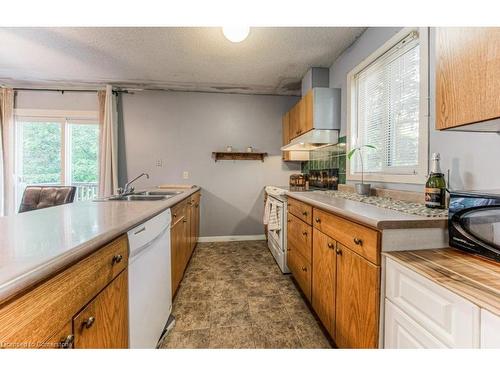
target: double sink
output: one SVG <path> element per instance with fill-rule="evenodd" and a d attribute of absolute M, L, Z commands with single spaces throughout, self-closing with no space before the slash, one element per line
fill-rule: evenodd
<path fill-rule="evenodd" d="M 114 201 L 155 201 L 160 200 L 167 199 L 182 193 L 182 191 L 144 191 L 130 194 L 114 196 L 107 198 L 107 200 Z"/>

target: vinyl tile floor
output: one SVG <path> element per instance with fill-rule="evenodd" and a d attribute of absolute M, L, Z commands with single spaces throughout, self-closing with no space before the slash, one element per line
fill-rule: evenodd
<path fill-rule="evenodd" d="M 198 243 L 173 304 L 173 314 L 176 319 L 175 325 L 163 342 L 162 348 L 332 348 L 331 343 L 290 276 L 282 274 L 268 249 L 265 241 L 247 241 L 243 242 Z"/>

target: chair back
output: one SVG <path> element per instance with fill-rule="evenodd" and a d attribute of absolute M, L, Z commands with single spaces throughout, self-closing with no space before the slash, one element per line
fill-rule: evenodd
<path fill-rule="evenodd" d="M 72 186 L 27 186 L 24 192 L 20 206 L 19 213 L 55 206 L 74 202 L 76 187 Z"/>

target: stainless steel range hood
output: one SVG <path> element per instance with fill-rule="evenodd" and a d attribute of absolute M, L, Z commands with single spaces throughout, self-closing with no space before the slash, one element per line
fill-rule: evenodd
<path fill-rule="evenodd" d="M 282 147 L 281 150 L 284 151 L 311 151 L 319 148 L 338 143 L 339 134 L 338 130 L 314 129 L 302 135 L 291 140 L 289 144 Z"/>
<path fill-rule="evenodd" d="M 341 94 L 341 90 L 336 88 L 313 87 L 302 100 L 306 100 L 305 107 L 305 114 L 302 116 L 305 120 L 305 129 L 309 128 L 310 130 L 290 140 L 290 143 L 280 148 L 283 151 L 310 151 L 322 147 L 338 143 L 340 128 Z"/>

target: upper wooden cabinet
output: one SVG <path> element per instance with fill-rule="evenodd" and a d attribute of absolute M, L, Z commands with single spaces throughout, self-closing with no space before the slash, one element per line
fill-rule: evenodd
<path fill-rule="evenodd" d="M 440 130 L 460 127 L 455 130 L 486 131 L 498 131 L 500 127 L 500 62 L 500 28 L 436 28 L 436 129 Z M 477 124 L 488 120 L 487 123 Z"/>
<path fill-rule="evenodd" d="M 290 112 L 287 112 L 282 118 L 282 143 L 283 145 L 287 145 L 289 143 L 290 139 Z M 290 152 L 288 151 L 283 151 L 282 154 L 282 158 L 285 162 L 290 160 Z"/>

